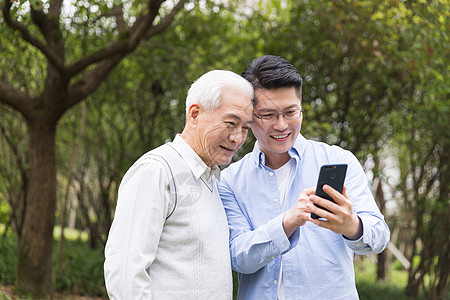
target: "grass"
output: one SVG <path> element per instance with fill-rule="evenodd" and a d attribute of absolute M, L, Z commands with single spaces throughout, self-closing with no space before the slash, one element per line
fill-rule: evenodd
<path fill-rule="evenodd" d="M 66 240 L 76 240 L 87 241 L 88 239 L 88 235 L 86 232 L 73 229 L 66 228 L 64 231 L 64 236 Z M 54 231 L 54 238 L 59 241 L 61 232 L 61 227 L 59 226 L 55 226 Z M 0 230 L 1 232 L 1 227 Z"/>
<path fill-rule="evenodd" d="M 360 259 L 355 265 L 355 272 L 357 289 L 360 299 L 369 300 L 391 299 L 402 300 L 411 299 L 406 296 L 405 291 L 408 279 L 408 274 L 406 270 L 405 271 L 399 262 L 395 261 L 391 264 L 388 277 L 384 282 L 378 282 L 376 279 L 376 265 L 368 259 Z M 423 295 L 416 298 L 417 299 L 424 299 Z"/>

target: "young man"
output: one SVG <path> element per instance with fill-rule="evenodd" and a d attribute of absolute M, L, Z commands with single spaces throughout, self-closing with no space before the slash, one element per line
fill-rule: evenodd
<path fill-rule="evenodd" d="M 376 205 L 361 165 L 353 154 L 341 148 L 305 139 L 300 133 L 303 117 L 301 90 L 302 80 L 296 68 L 286 60 L 276 56 L 267 55 L 256 59 L 241 73 L 255 88 L 255 98 L 252 130 L 257 140 L 253 151 L 223 171 L 219 190 L 227 215 L 230 231 L 230 247 L 232 266 L 239 274 L 238 299 L 346 299 L 358 299 L 353 264 L 353 254 L 370 254 L 382 252 L 387 246 L 390 234 L 383 217 Z M 320 167 L 327 164 L 347 164 L 348 168 L 343 195 L 325 184 L 324 189 L 334 200 L 336 204 L 314 195 Z M 311 219 L 311 211 L 326 219 Z M 321 209 L 312 204 L 319 204 L 331 212 Z"/>
<path fill-rule="evenodd" d="M 106 260 L 104 266 L 106 288 L 111 299 L 181 299 L 185 300 L 210 299 L 232 299 L 232 278 L 228 244 L 229 234 L 225 212 L 218 194 L 216 178 L 219 174 L 218 165 L 228 164 L 237 150 L 245 141 L 252 117 L 253 88 L 243 77 L 229 71 L 216 70 L 207 73 L 194 82 L 188 92 L 186 102 L 187 120 L 183 132 L 175 137 L 174 141 L 159 147 L 143 155 L 126 173 L 121 183 L 115 217 L 111 227 L 105 251 Z"/>

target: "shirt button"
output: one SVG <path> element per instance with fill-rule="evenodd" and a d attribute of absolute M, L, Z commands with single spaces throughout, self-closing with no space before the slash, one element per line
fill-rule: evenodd
<path fill-rule="evenodd" d="M 276 199 L 275 197 L 273 200 L 274 203 L 277 203 L 278 201 L 277 197 Z"/>
<path fill-rule="evenodd" d="M 276 285 L 278 283 L 277 280 L 274 280 L 274 284 Z"/>
<path fill-rule="evenodd" d="M 270 172 L 269 175 L 272 176 L 275 174 L 272 172 Z"/>

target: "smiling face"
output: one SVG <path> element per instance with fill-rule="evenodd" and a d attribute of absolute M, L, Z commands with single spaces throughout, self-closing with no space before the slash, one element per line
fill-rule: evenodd
<path fill-rule="evenodd" d="M 250 99 L 245 92 L 228 88 L 224 88 L 221 95 L 221 104 L 214 111 L 206 112 L 197 104 L 192 105 L 189 113 L 196 128 L 196 134 L 192 140 L 191 146 L 194 150 L 208 166 L 229 164 L 233 156 L 239 148 L 245 141 L 249 129 L 252 122 L 252 104 Z"/>
<path fill-rule="evenodd" d="M 288 151 L 293 145 L 300 131 L 302 122 L 302 113 L 299 118 L 291 120 L 287 120 L 281 115 L 278 116 L 278 120 L 272 124 L 264 124 L 261 120 L 254 116 L 254 122 L 252 125 L 252 131 L 258 141 L 260 149 L 266 156 L 266 165 L 274 169 L 279 168 L 290 159 Z M 301 101 L 293 86 L 288 88 L 281 88 L 268 90 L 260 89 L 255 89 L 255 99 L 254 114 L 259 116 L 267 114 L 277 114 L 286 113 L 294 110 L 301 109 Z"/>

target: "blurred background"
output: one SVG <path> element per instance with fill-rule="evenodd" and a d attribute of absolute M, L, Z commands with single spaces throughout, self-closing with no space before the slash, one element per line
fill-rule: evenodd
<path fill-rule="evenodd" d="M 18 294 L 45 295 L 54 290 L 63 298 L 75 294 L 90 297 L 106 297 L 103 278 L 103 249 L 114 213 L 119 183 L 125 172 L 140 155 L 173 138 L 184 126 L 186 93 L 192 81 L 211 69 L 227 69 L 240 74 L 252 59 L 264 54 L 280 55 L 297 67 L 304 80 L 303 93 L 304 116 L 301 133 L 308 138 L 340 146 L 353 152 L 364 167 L 378 205 L 391 229 L 390 247 L 379 255 L 355 258 L 356 280 L 361 299 L 449 299 L 450 231 L 449 108 L 450 4 L 449 0 L 390 0 L 368 1 L 345 0 L 223 1 L 75 1 L 17 1 L 3 0 L 0 19 L 0 235 L 0 299 L 13 299 L 11 288 Z M 238 159 L 253 149 L 254 137 L 250 135 L 234 159 Z"/>

